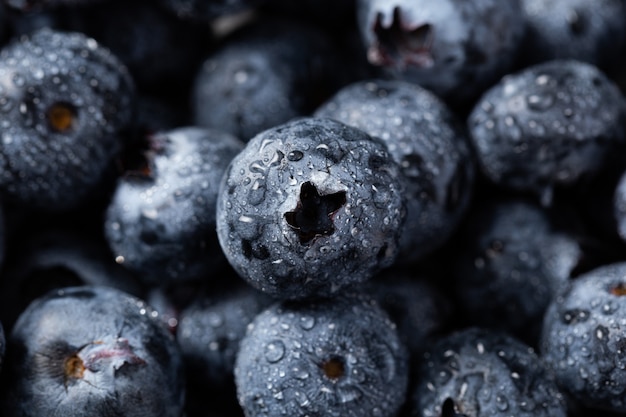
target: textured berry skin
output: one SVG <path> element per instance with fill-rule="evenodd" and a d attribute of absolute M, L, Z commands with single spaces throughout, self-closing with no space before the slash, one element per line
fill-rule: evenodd
<path fill-rule="evenodd" d="M 282 18 L 275 18 L 247 24 L 222 41 L 217 49 L 207 57 L 196 76 L 192 96 L 192 110 L 194 124 L 224 130 L 246 141 L 262 131 L 286 122 L 295 117 L 308 115 L 342 85 L 347 78 L 345 62 L 337 49 L 333 38 L 316 26 L 292 21 Z"/>
<path fill-rule="evenodd" d="M 43 29 L 27 37 L 20 37 L 4 48 L 0 54 L 0 111 L 3 121 L 0 127 L 0 187 L 6 198 L 20 204 L 52 211 L 68 209 L 81 203 L 97 188 L 121 145 L 120 131 L 128 127 L 133 113 L 134 89 L 132 80 L 118 59 L 92 39 L 80 33 L 66 33 Z"/>
<path fill-rule="evenodd" d="M 626 42 L 626 29 L 623 24 L 626 14 L 626 9 L 622 0 L 520 0 L 527 27 L 527 37 L 523 48 L 524 62 L 530 63 L 555 59 L 574 59 L 584 61 L 605 69 L 615 65 L 615 57 L 621 53 Z"/>
<path fill-rule="evenodd" d="M 584 178 L 591 176 L 602 167 L 608 153 L 624 140 L 625 105 L 623 96 L 617 86 L 596 67 L 579 61 L 565 60 L 556 60 L 529 67 L 517 73 L 506 76 L 477 102 L 468 119 L 471 140 L 475 148 L 483 173 L 494 183 L 514 190 L 531 192 L 542 197 L 544 203 L 550 203 L 554 187 L 572 187 Z"/>
<path fill-rule="evenodd" d="M 592 408 L 622 413 L 626 412 L 626 400 L 624 396 L 626 389 L 626 349 L 624 343 L 626 339 L 626 263 L 620 262 L 600 267 L 578 277 L 560 290 L 546 312 L 541 343 L 541 352 L 546 363 L 553 371 L 561 388 L 570 395 L 573 401 Z"/>
<path fill-rule="evenodd" d="M 514 62 L 524 33 L 524 27 L 519 0 L 424 0 L 417 2 L 410 0 L 359 0 L 357 4 L 359 26 L 370 64 L 379 66 L 390 76 L 419 84 L 450 101 L 472 101 L 488 86 L 510 69 Z"/>
<path fill-rule="evenodd" d="M 359 130 L 330 119 L 318 118 L 302 118 L 267 130 L 254 137 L 232 161 L 223 179 L 217 206 L 217 228 L 219 240 L 226 257 L 241 276 L 254 287 L 278 298 L 297 298 L 332 295 L 347 285 L 365 281 L 382 268 L 390 266 L 397 256 L 405 213 L 402 183 L 397 166 L 382 143 Z"/>
<path fill-rule="evenodd" d="M 398 262 L 409 262 L 421 259 L 444 244 L 454 231 L 468 208 L 471 196 L 474 177 L 474 164 L 469 150 L 468 139 L 459 122 L 443 101 L 431 92 L 414 84 L 399 80 L 368 80 L 350 84 L 340 90 L 314 113 L 315 117 L 329 117 L 359 129 L 384 141 L 393 159 L 401 166 L 401 173 L 407 178 L 407 215 L 401 245 L 402 255 Z"/>
<path fill-rule="evenodd" d="M 247 417 L 276 416 L 343 416 L 347 417 L 380 416 L 394 416 L 404 401 L 408 377 L 408 366 L 406 352 L 397 335 L 395 326 L 370 297 L 343 294 L 333 299 L 297 303 L 288 301 L 276 303 L 258 315 L 250 325 L 241 343 L 235 366 L 235 377 L 239 401 Z"/>
<path fill-rule="evenodd" d="M 417 384 L 413 392 L 411 416 L 420 417 L 474 416 L 489 417 L 563 417 L 567 416 L 565 400 L 551 375 L 544 366 L 539 356 L 528 346 L 507 334 L 474 327 L 470 327 L 455 332 L 443 337 L 430 348 L 425 354 L 417 375 Z"/>
<path fill-rule="evenodd" d="M 143 417 L 148 416 L 180 417 L 183 405 L 184 387 L 181 355 L 173 338 L 162 326 L 157 313 L 140 300 L 120 291 L 101 287 L 70 287 L 47 294 L 36 300 L 22 313 L 8 339 L 7 352 L 7 367 L 3 373 L 4 416 L 111 416 Z"/>
<path fill-rule="evenodd" d="M 117 187 L 106 212 L 104 225 L 105 235 L 117 262 L 134 272 L 148 285 L 153 285 L 176 281 L 207 278 L 210 270 L 223 261 L 215 231 L 215 208 L 222 176 L 232 158 L 243 149 L 244 144 L 232 135 L 210 129 L 194 127 L 183 127 L 155 134 L 150 139 L 143 171 L 129 172 L 118 181 Z"/>
<path fill-rule="evenodd" d="M 506 331 L 535 346 L 541 329 L 545 311 L 557 291 L 573 274 L 585 254 L 572 227 L 566 229 L 557 224 L 552 213 L 531 200 L 518 198 L 492 199 L 476 205 L 466 222 L 466 226 L 460 233 L 460 251 L 455 267 L 454 292 L 464 318 L 470 323 Z"/>

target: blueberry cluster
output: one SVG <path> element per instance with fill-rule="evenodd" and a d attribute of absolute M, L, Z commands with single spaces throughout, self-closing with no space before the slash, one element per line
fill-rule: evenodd
<path fill-rule="evenodd" d="M 0 0 L 0 417 L 339 417 L 613 417 L 626 415 L 626 6 L 621 0 Z"/>

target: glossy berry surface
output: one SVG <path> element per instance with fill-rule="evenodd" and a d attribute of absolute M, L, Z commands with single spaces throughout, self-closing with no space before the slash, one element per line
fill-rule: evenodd
<path fill-rule="evenodd" d="M 567 415 L 565 401 L 551 374 L 547 371 L 538 355 L 528 346 L 505 333 L 491 331 L 475 327 L 470 327 L 449 334 L 441 338 L 424 354 L 424 359 L 417 374 L 417 385 L 412 394 L 413 402 L 412 416 L 428 417 L 455 416 L 495 416 L 563 417 Z"/>
<path fill-rule="evenodd" d="M 623 370 L 626 366 L 626 352 L 624 348 L 624 327 L 626 320 L 624 304 L 626 291 L 626 263 L 620 262 L 600 267 L 580 276 L 563 287 L 550 305 L 544 319 L 544 326 L 541 341 L 541 349 L 545 361 L 555 374 L 559 385 L 577 403 L 594 408 L 622 413 L 626 411 L 626 404 L 622 394 L 626 388 L 626 379 Z"/>
<path fill-rule="evenodd" d="M 195 124 L 219 129 L 233 134 L 246 142 L 262 131 L 286 122 L 295 117 L 307 115 L 341 85 L 349 71 L 341 65 L 342 55 L 329 34 L 310 24 L 294 22 L 281 17 L 265 20 L 253 21 L 226 37 L 216 50 L 207 57 L 195 78 L 192 99 L 193 120 Z"/>
<path fill-rule="evenodd" d="M 20 205 L 39 207 L 48 210 L 66 210 L 83 202 L 101 183 L 115 156 L 122 146 L 121 131 L 129 126 L 133 112 L 134 84 L 127 71 L 118 59 L 94 40 L 80 33 L 69 33 L 43 29 L 29 36 L 16 39 L 0 52 L 0 111 L 3 115 L 3 122 L 0 127 L 0 188 L 4 196 Z"/>
<path fill-rule="evenodd" d="M 130 170 L 119 180 L 105 215 L 104 230 L 107 241 L 117 262 L 137 274 L 144 283 L 151 285 L 177 280 L 206 279 L 209 270 L 223 261 L 215 232 L 215 209 L 222 175 L 230 161 L 243 147 L 243 143 L 232 135 L 214 130 L 194 127 L 181 127 L 149 136 L 146 151 L 138 167 Z"/>
<path fill-rule="evenodd" d="M 517 73 L 506 76 L 477 102 L 468 119 L 471 140 L 476 151 L 482 171 L 489 180 L 504 187 L 533 193 L 541 197 L 544 203 L 549 203 L 555 187 L 572 187 L 584 178 L 592 176 L 601 168 L 609 153 L 617 149 L 624 139 L 625 101 L 617 85 L 605 76 L 597 67 L 583 62 L 570 60 L 555 60 L 526 68 Z"/>
<path fill-rule="evenodd" d="M 251 324 L 241 344 L 235 366 L 235 376 L 240 404 L 247 416 L 278 416 L 286 414 L 292 416 L 360 416 L 367 415 L 394 416 L 404 400 L 408 374 L 406 351 L 398 338 L 394 324 L 370 297 L 359 295 L 343 295 L 330 300 L 297 303 L 286 301 L 277 303 L 260 313 Z"/>
<path fill-rule="evenodd" d="M 33 416 L 54 415 L 77 416 L 86 413 L 92 416 L 141 416 L 152 415 L 180 417 L 183 404 L 184 382 L 182 378 L 182 358 L 174 340 L 157 319 L 158 313 L 143 302 L 122 292 L 104 287 L 69 287 L 61 290 L 56 290 L 36 300 L 22 313 L 8 339 L 11 353 L 10 365 L 3 374 L 4 416 Z"/>
<path fill-rule="evenodd" d="M 230 263 L 245 280 L 256 288 L 278 298 L 300 298 L 332 295 L 347 285 L 366 281 L 377 271 L 392 264 L 397 256 L 405 213 L 403 193 L 404 185 L 398 174 L 399 169 L 382 143 L 359 130 L 330 119 L 320 118 L 302 118 L 265 131 L 254 137 L 232 161 L 223 179 L 217 206 L 217 229 L 220 243 Z"/>
<path fill-rule="evenodd" d="M 545 311 L 560 287 L 566 283 L 574 274 L 585 256 L 585 251 L 574 226 L 575 222 L 567 223 L 532 200 L 520 198 L 505 198 L 477 203 L 474 210 L 468 217 L 465 227 L 460 233 L 460 251 L 455 268 L 454 291 L 458 306 L 469 323 L 507 331 L 535 346 L 541 328 Z"/>

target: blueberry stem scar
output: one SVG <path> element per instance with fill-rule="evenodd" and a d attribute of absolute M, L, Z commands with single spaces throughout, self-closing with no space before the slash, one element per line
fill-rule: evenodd
<path fill-rule="evenodd" d="M 297 232 L 301 245 L 309 242 L 318 236 L 326 236 L 332 234 L 335 229 L 332 218 L 335 213 L 346 203 L 346 191 L 341 191 L 324 195 L 320 195 L 317 189 L 313 183 L 308 181 L 302 184 L 300 191 L 300 198 L 295 209 L 284 214 L 285 219 L 290 227 L 291 227 Z"/>

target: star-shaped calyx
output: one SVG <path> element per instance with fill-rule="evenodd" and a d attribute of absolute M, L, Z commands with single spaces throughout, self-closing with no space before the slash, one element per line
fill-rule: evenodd
<path fill-rule="evenodd" d="M 298 235 L 301 244 L 306 244 L 318 236 L 325 236 L 330 235 L 336 230 L 333 221 L 334 214 L 346 203 L 346 191 L 341 191 L 324 195 L 320 195 L 315 185 L 311 182 L 306 182 L 302 184 L 300 191 L 300 197 L 295 209 L 284 214 L 285 219 L 289 226 L 295 230 Z"/>
<path fill-rule="evenodd" d="M 393 9 L 393 16 L 390 23 L 385 23 L 383 13 L 378 14 L 372 28 L 375 36 L 375 40 L 368 49 L 368 59 L 371 64 L 381 66 L 395 67 L 402 69 L 410 65 L 422 68 L 431 68 L 434 64 L 431 48 L 433 43 L 434 27 L 428 23 L 416 23 L 410 22 L 403 16 L 401 8 L 398 6 Z"/>

